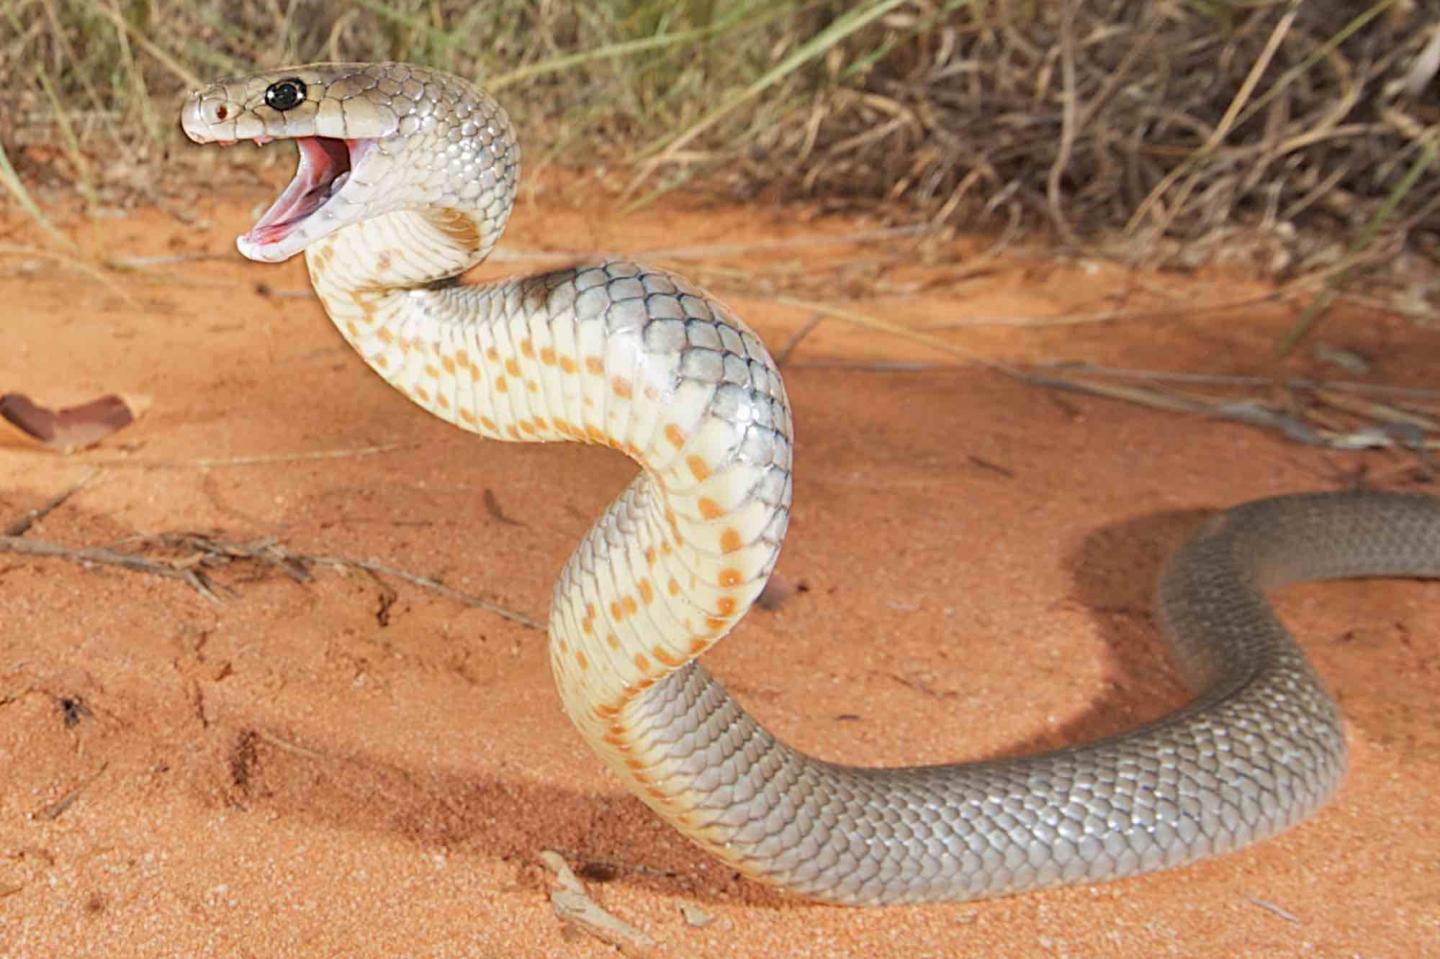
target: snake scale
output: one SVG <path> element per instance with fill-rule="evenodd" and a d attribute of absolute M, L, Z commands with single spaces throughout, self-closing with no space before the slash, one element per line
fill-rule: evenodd
<path fill-rule="evenodd" d="M 1245 504 L 1216 518 L 1168 562 L 1159 586 L 1158 615 L 1195 698 L 1187 708 L 1128 733 L 1047 754 L 971 764 L 882 769 L 849 767 L 806 756 L 773 739 L 696 661 L 748 611 L 771 572 L 787 528 L 792 490 L 791 414 L 779 373 L 758 337 L 724 306 L 679 276 L 616 259 L 482 286 L 455 279 L 491 252 L 511 212 L 520 162 L 516 140 L 503 109 L 462 79 L 414 65 L 311 64 L 220 82 L 193 94 L 183 106 L 182 127 L 198 143 L 293 139 L 300 149 L 296 178 L 237 245 L 252 260 L 275 262 L 303 252 L 314 287 L 341 334 L 378 374 L 430 413 L 493 440 L 592 442 L 623 450 L 643 469 L 591 528 L 557 579 L 549 623 L 549 656 L 564 709 L 591 748 L 631 791 L 688 837 L 746 874 L 816 899 L 848 905 L 970 899 L 1139 874 L 1237 848 L 1303 820 L 1330 797 L 1344 772 L 1345 745 L 1335 705 L 1261 591 L 1295 580 L 1360 576 L 1440 577 L 1440 499 L 1373 492 L 1298 495 Z"/>

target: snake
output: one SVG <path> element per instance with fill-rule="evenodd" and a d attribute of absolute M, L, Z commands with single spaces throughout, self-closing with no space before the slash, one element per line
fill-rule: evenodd
<path fill-rule="evenodd" d="M 1309 817 L 1336 792 L 1347 764 L 1344 728 L 1336 704 L 1267 599 L 1267 591 L 1296 581 L 1352 577 L 1440 578 L 1440 498 L 1359 490 L 1289 494 L 1239 505 L 1214 516 L 1162 566 L 1155 616 L 1192 698 L 1174 713 L 1110 737 L 1045 753 L 957 764 L 861 768 L 806 755 L 775 738 L 697 661 L 753 607 L 774 568 L 792 511 L 793 417 L 779 370 L 759 337 L 726 305 L 679 275 L 615 257 L 534 275 L 479 284 L 459 278 L 493 251 L 514 205 L 520 160 L 516 134 L 503 107 L 469 80 L 406 63 L 316 63 L 216 81 L 183 100 L 181 128 L 197 144 L 293 140 L 299 151 L 294 179 L 236 244 L 243 257 L 272 264 L 302 253 L 313 288 L 342 337 L 389 384 L 441 420 L 497 441 L 592 443 L 621 450 L 641 468 L 585 535 L 556 578 L 548 621 L 548 658 L 564 712 L 605 767 L 659 816 L 738 872 L 808 898 L 847 906 L 969 900 L 1121 878 L 1197 861 L 1273 835 Z"/>

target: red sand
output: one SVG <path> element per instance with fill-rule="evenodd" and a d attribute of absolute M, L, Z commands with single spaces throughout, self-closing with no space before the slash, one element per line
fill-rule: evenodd
<path fill-rule="evenodd" d="M 595 899 L 658 939 L 657 956 L 1440 956 L 1439 586 L 1383 582 L 1297 587 L 1280 606 L 1339 698 L 1350 726 L 1354 766 L 1338 799 L 1310 823 L 1256 848 L 1155 877 L 963 905 L 859 911 L 813 906 L 740 879 L 672 833 L 604 774 L 559 712 L 540 634 L 403 583 L 322 569 L 306 584 L 248 568 L 216 574 L 235 594 L 216 606 L 179 582 L 0 553 L 0 956 L 609 956 L 613 948 L 560 927 L 536 852 L 556 848 L 586 869 Z M 870 372 L 805 365 L 820 358 L 951 360 L 926 347 L 826 320 L 803 340 L 786 375 L 798 425 L 795 516 L 778 574 L 805 587 L 772 612 L 756 611 L 706 662 L 780 735 L 823 756 L 886 764 L 979 758 L 1094 738 L 1160 714 L 1184 698 L 1153 636 L 1148 595 L 1160 560 L 1209 509 L 1281 491 L 1338 487 L 1362 468 L 1395 473 L 1395 456 L 1318 452 L 1242 427 L 1026 386 L 976 367 L 934 372 Z M 203 529 L 229 541 L 276 540 L 297 551 L 379 559 L 542 618 L 553 578 L 572 546 L 634 467 L 605 449 L 489 443 L 434 422 L 363 368 L 309 298 L 261 294 L 307 288 L 299 262 L 266 269 L 234 255 L 231 240 L 251 219 L 248 203 L 202 207 L 195 227 L 150 210 L 75 231 L 115 255 L 218 254 L 100 283 L 58 260 L 0 258 L 0 386 L 57 405 L 115 390 L 151 398 L 142 419 L 94 450 L 70 457 L 0 447 L 0 526 L 100 468 L 89 485 L 27 535 L 73 545 L 108 544 L 136 533 Z M 961 243 L 927 267 L 878 266 L 893 284 L 940 283 L 854 307 L 912 328 L 973 316 L 1059 314 L 1155 303 L 1155 287 L 1187 303 L 1232 300 L 1261 289 L 1216 278 L 1184 280 L 1082 262 L 1005 260 L 977 277 L 955 282 Z M 1264 358 L 1292 316 L 1259 308 L 1134 322 L 943 332 L 948 341 L 993 360 L 1067 359 L 1207 372 L 1270 371 Z M 674 206 L 625 218 L 544 198 L 523 204 L 504 249 L 555 247 L 621 250 L 846 232 L 857 224 L 796 221 L 791 212 Z M 1339 314 L 1322 338 L 1375 358 L 1372 381 L 1432 386 L 1440 357 L 1438 334 L 1374 314 Z M 775 348 L 813 315 L 775 298 L 723 293 Z M 857 250 L 772 250 L 739 262 L 754 270 L 828 270 Z M 198 465 L 196 461 L 379 447 L 390 451 L 335 459 Z M 697 262 L 689 271 L 715 286 L 738 282 Z M 716 921 L 692 929 L 680 905 L 696 905 Z M 4 233 L 39 242 L 13 215 Z"/>

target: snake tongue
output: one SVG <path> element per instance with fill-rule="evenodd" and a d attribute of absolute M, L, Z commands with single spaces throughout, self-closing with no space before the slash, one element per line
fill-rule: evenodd
<path fill-rule="evenodd" d="M 350 142 L 340 139 L 312 136 L 295 138 L 299 151 L 299 160 L 295 177 L 243 238 L 257 245 L 271 244 L 283 239 L 300 223 L 326 202 L 334 192 L 334 184 L 343 177 L 347 178 L 351 167 Z"/>

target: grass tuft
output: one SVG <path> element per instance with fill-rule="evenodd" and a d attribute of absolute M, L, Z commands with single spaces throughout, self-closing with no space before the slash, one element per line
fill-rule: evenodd
<path fill-rule="evenodd" d="M 988 229 L 1040 228 L 1067 242 L 1125 235 L 1140 259 L 1238 227 L 1338 234 L 1345 249 L 1409 236 L 1423 249 L 1440 246 L 1440 179 L 1414 173 L 1440 125 L 1435 99 L 1440 48 L 1436 0 L 1375 0 L 1362 4 L 1256 0 L 1202 0 L 1149 4 L 1116 0 L 611 0 L 572 4 L 541 0 L 48 0 L 0 0 L 0 140 L 15 166 L 6 191 L 18 202 L 22 180 L 70 180 L 93 207 L 115 158 L 130 166 L 157 160 L 175 139 L 174 106 L 185 89 L 214 76 L 315 59 L 403 59 L 445 67 L 498 90 L 540 162 L 590 162 L 596 155 L 628 165 L 629 193 L 644 198 L 698 174 L 741 197 L 810 198 L 832 208 L 882 205 L 904 217 Z"/>

